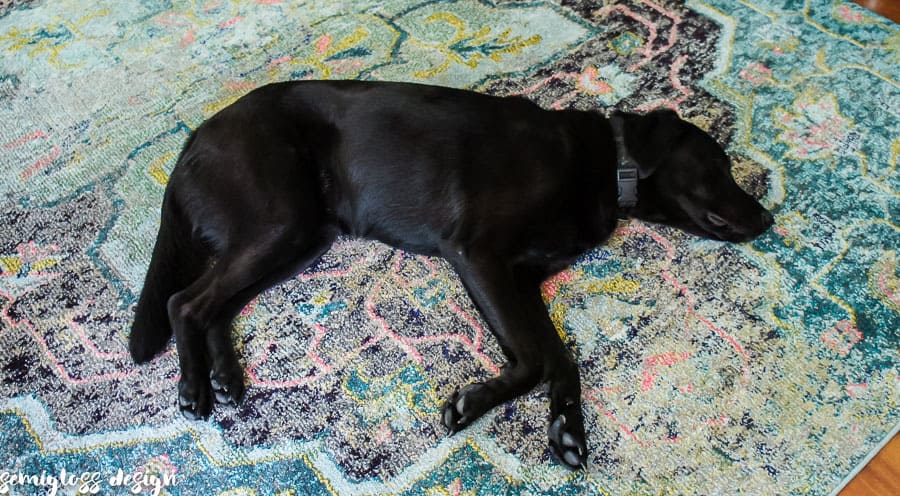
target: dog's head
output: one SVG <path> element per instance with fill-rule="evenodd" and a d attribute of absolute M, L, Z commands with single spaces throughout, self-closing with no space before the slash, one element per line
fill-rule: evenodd
<path fill-rule="evenodd" d="M 773 216 L 753 197 L 744 191 L 735 181 L 731 173 L 731 162 L 721 146 L 707 133 L 681 118 L 672 110 L 657 110 L 644 115 L 621 113 L 624 123 L 625 142 L 630 154 L 637 162 L 640 179 L 638 185 L 639 202 L 630 215 L 641 220 L 669 225 L 707 238 L 735 242 L 748 241 L 762 234 L 774 223 Z"/>

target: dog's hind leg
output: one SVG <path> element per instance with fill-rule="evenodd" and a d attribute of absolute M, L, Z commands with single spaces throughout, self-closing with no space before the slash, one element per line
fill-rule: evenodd
<path fill-rule="evenodd" d="M 245 306 L 252 299 L 263 291 L 280 283 L 301 272 L 313 264 L 331 245 L 334 239 L 334 235 L 324 232 L 296 254 L 293 259 L 277 267 L 273 267 L 257 281 L 239 292 L 226 303 L 211 324 L 206 334 L 206 347 L 210 361 L 210 383 L 215 400 L 219 403 L 236 405 L 240 403 L 244 393 L 243 373 L 230 338 L 232 320 Z"/>
<path fill-rule="evenodd" d="M 316 223 L 259 221 L 259 217 L 245 216 L 248 221 L 235 230 L 241 232 L 240 240 L 224 249 L 215 263 L 195 282 L 172 297 L 168 304 L 169 316 L 175 335 L 182 375 L 179 385 L 178 404 L 184 415 L 191 419 L 207 417 L 212 410 L 211 369 L 220 374 L 216 379 L 218 385 L 231 389 L 226 392 L 218 388 L 223 400 L 236 402 L 243 390 L 242 375 L 230 343 L 228 322 L 234 313 L 267 284 L 271 285 L 291 270 L 300 270 L 314 261 L 328 246 L 320 232 L 322 227 Z"/>
<path fill-rule="evenodd" d="M 553 326 L 541 297 L 539 280 L 530 278 L 520 278 L 499 258 L 488 256 L 462 255 L 457 252 L 445 256 L 453 265 L 474 302 L 488 322 L 509 361 L 498 376 L 484 382 L 468 385 L 453 394 L 442 409 L 442 422 L 452 433 L 460 430 L 494 407 L 528 392 L 544 380 L 550 380 L 553 398 L 553 428 L 550 435 L 556 434 L 557 440 L 551 440 L 551 446 L 562 461 L 574 468 L 581 466 L 586 458 L 586 451 L 580 406 L 580 385 L 576 366 Z"/>

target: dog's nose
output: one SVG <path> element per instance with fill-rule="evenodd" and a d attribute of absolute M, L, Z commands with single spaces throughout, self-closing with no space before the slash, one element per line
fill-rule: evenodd
<path fill-rule="evenodd" d="M 763 225 L 766 229 L 770 227 L 774 224 L 774 218 L 772 214 L 767 210 L 763 210 L 761 217 L 761 221 Z"/>

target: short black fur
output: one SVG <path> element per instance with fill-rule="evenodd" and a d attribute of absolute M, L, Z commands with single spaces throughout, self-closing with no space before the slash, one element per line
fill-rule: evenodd
<path fill-rule="evenodd" d="M 621 215 L 672 225 L 709 238 L 739 242 L 761 235 L 773 222 L 772 215 L 733 181 L 727 154 L 706 133 L 665 110 L 642 115 L 622 113 L 625 142 L 640 171 L 637 206 L 624 211 L 617 207 L 616 150 L 609 120 L 598 112 L 544 110 L 524 99 L 495 97 L 448 88 L 400 83 L 308 81 L 272 84 L 255 90 L 204 122 L 189 139 L 168 182 L 162 209 L 161 226 L 130 337 L 130 350 L 136 362 L 145 362 L 161 351 L 174 332 L 182 375 L 177 402 L 189 418 L 207 418 L 214 403 L 238 403 L 244 394 L 243 373 L 230 340 L 230 321 L 255 295 L 312 265 L 341 234 L 380 240 L 405 251 L 445 257 L 455 269 L 509 360 L 496 378 L 463 387 L 444 404 L 441 421 L 452 433 L 464 428 L 490 409 L 523 394 L 547 380 L 551 397 L 550 449 L 560 461 L 573 468 L 583 466 L 587 458 L 578 367 L 551 323 L 539 289 L 542 281 L 571 264 L 578 256 L 609 239 Z"/>

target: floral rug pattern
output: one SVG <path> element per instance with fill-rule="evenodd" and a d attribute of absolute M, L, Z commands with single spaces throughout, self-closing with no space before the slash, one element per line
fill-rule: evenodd
<path fill-rule="evenodd" d="M 106 493 L 257 495 L 326 494 L 829 494 L 900 426 L 900 173 L 900 26 L 848 3 L 824 0 L 751 2 L 722 0 L 594 2 L 575 0 L 370 0 L 352 1 L 213 0 L 57 1 L 0 2 L 0 373 L 0 485 L 17 494 L 46 494 L 47 475 L 98 473 L 87 482 L 61 479 L 63 494 L 88 493 L 92 483 Z M 182 420 L 174 404 L 178 373 L 174 347 L 146 366 L 134 366 L 125 351 L 130 322 L 156 231 L 163 189 L 183 140 L 200 122 L 253 88 L 274 81 L 307 78 L 417 81 L 529 98 L 548 108 L 649 110 L 670 107 L 726 143 L 738 180 L 776 214 L 777 227 L 749 245 L 728 245 L 637 222 L 621 223 L 615 238 L 545 284 L 544 293 L 552 318 L 581 363 L 591 457 L 586 472 L 572 473 L 551 462 L 546 443 L 548 395 L 540 390 L 496 409 L 465 431 L 446 438 L 437 416 L 441 404 L 457 387 L 498 372 L 503 355 L 445 261 L 406 254 L 374 242 L 342 240 L 311 269 L 250 303 L 235 322 L 234 338 L 247 371 L 248 395 L 240 408 L 218 408 L 208 423 Z"/>

